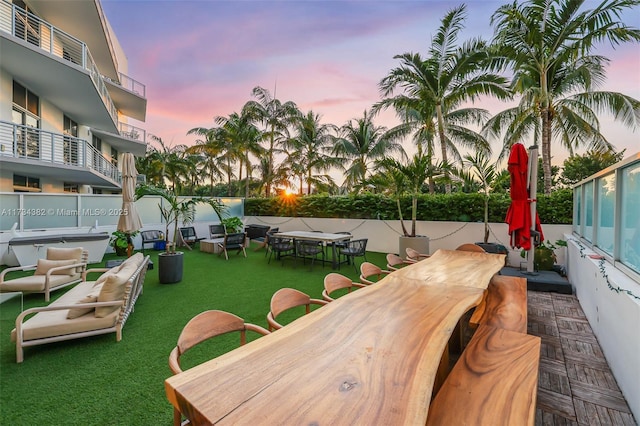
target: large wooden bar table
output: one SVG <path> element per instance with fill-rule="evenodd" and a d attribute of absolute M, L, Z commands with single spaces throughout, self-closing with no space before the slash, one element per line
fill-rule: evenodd
<path fill-rule="evenodd" d="M 425 424 L 434 381 L 442 353 L 457 322 L 466 311 L 480 302 L 491 278 L 504 264 L 504 255 L 456 251 L 438 250 L 433 256 L 389 275 L 376 284 L 346 295 L 275 332 L 166 380 L 165 387 L 168 400 L 195 424 L 304 424 L 308 425 L 349 424 L 371 425 L 376 424 Z"/>

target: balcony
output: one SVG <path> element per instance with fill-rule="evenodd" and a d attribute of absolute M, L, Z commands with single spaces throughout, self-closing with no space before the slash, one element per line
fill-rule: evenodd
<path fill-rule="evenodd" d="M 0 4 L 0 48 L 7 59 L 1 66 L 18 77 L 40 96 L 49 98 L 63 110 L 74 115 L 78 120 L 90 126 L 115 131 L 118 125 L 118 111 L 139 120 L 144 120 L 146 111 L 145 86 L 123 74 L 119 74 L 120 82 L 105 79 L 100 72 L 86 44 L 76 38 L 34 15 L 6 1 L 2 0 Z M 97 98 L 108 116 L 109 123 L 94 108 Z M 79 69 L 88 78 L 90 86 L 82 84 L 84 79 L 77 75 Z M 69 97 L 69 93 L 75 93 L 77 98 Z"/>
<path fill-rule="evenodd" d="M 3 168 L 24 173 L 32 173 L 37 176 L 52 176 L 59 180 L 64 177 L 67 181 L 105 187 L 120 188 L 121 174 L 116 167 L 87 141 L 71 136 L 44 131 L 40 129 L 0 121 L 0 159 Z"/>

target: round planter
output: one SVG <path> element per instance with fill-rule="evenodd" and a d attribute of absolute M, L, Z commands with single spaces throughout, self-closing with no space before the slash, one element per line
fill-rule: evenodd
<path fill-rule="evenodd" d="M 417 236 L 413 237 L 399 236 L 399 256 L 406 260 L 406 248 L 408 247 L 413 249 L 421 253 L 425 254 L 429 254 L 429 237 L 425 236 Z"/>
<path fill-rule="evenodd" d="M 158 268 L 159 282 L 163 284 L 168 284 L 180 282 L 182 280 L 183 270 L 183 252 L 176 252 L 174 253 L 160 253 L 158 256 Z"/>

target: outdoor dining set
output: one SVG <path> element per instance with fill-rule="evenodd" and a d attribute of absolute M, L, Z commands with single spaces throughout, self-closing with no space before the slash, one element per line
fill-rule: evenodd
<path fill-rule="evenodd" d="M 324 268 L 324 263 L 330 263 L 333 269 L 339 269 L 341 264 L 351 264 L 358 273 L 358 268 L 355 261 L 356 257 L 362 257 L 366 261 L 367 238 L 352 239 L 352 234 L 348 232 L 327 233 L 320 231 L 282 231 L 277 227 L 271 227 L 263 225 L 246 225 L 243 232 L 229 233 L 223 224 L 210 224 L 208 238 L 198 236 L 193 226 L 179 228 L 179 244 L 190 249 L 193 244 L 198 243 L 200 251 L 223 255 L 228 260 L 228 251 L 242 252 L 246 258 L 246 250 L 251 240 L 259 244 L 256 250 L 265 250 L 265 256 L 269 263 L 274 259 L 281 261 L 283 266 L 286 258 L 294 259 L 294 265 L 301 259 L 305 265 L 310 260 L 311 270 L 316 262 L 320 262 Z M 161 231 L 155 230 L 147 230 L 142 232 L 142 251 L 148 243 L 153 244 L 156 248 L 165 241 Z"/>

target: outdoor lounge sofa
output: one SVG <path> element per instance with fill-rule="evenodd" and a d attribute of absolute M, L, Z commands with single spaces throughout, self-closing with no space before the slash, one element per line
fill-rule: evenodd
<path fill-rule="evenodd" d="M 149 256 L 144 257 L 140 252 L 113 268 L 90 269 L 86 271 L 81 282 L 55 301 L 47 306 L 30 308 L 21 313 L 16 320 L 16 327 L 11 333 L 11 340 L 16 343 L 16 362 L 23 362 L 23 348 L 25 347 L 115 332 L 117 341 L 121 340 L 123 327 L 134 306 L 137 298 L 141 294 L 149 260 Z M 87 273 L 104 272 L 96 281 L 87 281 Z"/>

